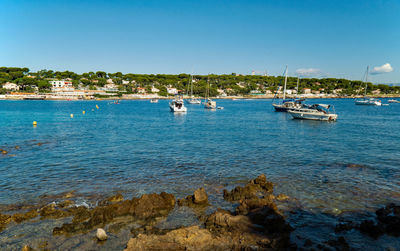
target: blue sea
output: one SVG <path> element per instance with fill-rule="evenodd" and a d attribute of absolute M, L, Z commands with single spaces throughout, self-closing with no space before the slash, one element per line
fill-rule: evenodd
<path fill-rule="evenodd" d="M 225 108 L 221 110 L 206 110 L 200 105 L 189 105 L 187 114 L 174 114 L 169 111 L 168 100 L 162 100 L 154 104 L 147 100 L 121 101 L 119 105 L 107 101 L 0 101 L 0 148 L 8 151 L 7 155 L 0 155 L 0 204 L 25 203 L 36 203 L 41 196 L 73 191 L 89 198 L 91 194 L 113 194 L 119 191 L 127 197 L 138 196 L 145 193 L 166 191 L 181 197 L 191 194 L 197 187 L 204 187 L 215 201 L 220 201 L 220 186 L 231 188 L 263 173 L 275 184 L 275 194 L 283 193 L 296 200 L 295 206 L 305 212 L 293 224 L 306 219 L 318 225 L 328 221 L 325 217 L 336 217 L 349 213 L 372 212 L 387 202 L 400 202 L 400 103 L 380 107 L 355 105 L 353 99 L 323 99 L 309 100 L 308 103 L 332 103 L 339 116 L 337 122 L 294 120 L 289 114 L 274 112 L 270 100 L 217 100 L 217 105 Z M 37 127 L 31 124 L 37 120 Z"/>

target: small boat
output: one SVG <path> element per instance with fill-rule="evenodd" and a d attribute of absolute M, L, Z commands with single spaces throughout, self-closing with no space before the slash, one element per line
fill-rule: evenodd
<path fill-rule="evenodd" d="M 152 99 L 151 98 L 150 103 L 158 103 L 158 99 Z"/>
<path fill-rule="evenodd" d="M 292 110 L 288 110 L 287 112 L 292 115 L 294 119 L 317 120 L 322 121 L 336 121 L 338 116 L 338 115 L 334 113 L 334 109 L 333 106 L 325 104 L 314 104 L 300 109 Z"/>
<path fill-rule="evenodd" d="M 177 96 L 174 100 L 171 101 L 169 105 L 172 112 L 186 112 L 187 110 L 188 109 L 184 106 L 184 102 L 181 96 Z"/>
<path fill-rule="evenodd" d="M 189 80 L 189 86 L 187 87 L 190 87 L 190 99 L 188 99 L 185 101 L 189 104 L 201 104 L 201 100 L 196 98 L 194 98 L 193 93 L 193 79 L 191 74 Z"/>
<path fill-rule="evenodd" d="M 387 101 L 389 102 L 387 103 L 400 103 L 400 101 L 399 100 L 391 99 Z"/>
<path fill-rule="evenodd" d="M 209 100 L 208 98 L 205 102 L 205 108 L 208 109 L 215 109 L 217 108 L 216 101 L 214 101 L 209 98 Z"/>
<path fill-rule="evenodd" d="M 365 75 L 365 81 L 364 96 L 363 98 L 355 100 L 355 104 L 358 105 L 362 105 L 377 106 L 381 106 L 382 104 L 383 103 L 379 100 L 374 98 L 367 97 L 367 84 L 368 80 L 369 66 L 367 66 L 367 69 Z"/>
<path fill-rule="evenodd" d="M 366 105 L 381 106 L 382 104 L 381 100 L 380 100 L 373 98 L 364 97 L 361 99 L 357 99 L 355 102 L 356 105 Z"/>
<path fill-rule="evenodd" d="M 204 104 L 205 102 L 205 109 L 215 109 L 217 108 L 216 101 L 214 101 L 209 97 L 210 95 L 210 90 L 209 92 L 210 87 L 209 78 L 207 80 L 207 87 L 206 94 L 206 98 Z"/>
<path fill-rule="evenodd" d="M 194 98 L 190 98 L 192 99 L 188 99 L 185 101 L 189 104 L 201 104 L 201 100 Z"/>

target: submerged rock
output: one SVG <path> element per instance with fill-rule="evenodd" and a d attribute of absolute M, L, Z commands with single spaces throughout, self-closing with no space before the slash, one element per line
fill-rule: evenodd
<path fill-rule="evenodd" d="M 181 206 L 187 206 L 191 207 L 196 206 L 205 206 L 209 205 L 208 200 L 208 196 L 204 188 L 200 188 L 196 190 L 195 191 L 193 195 L 190 195 L 188 196 L 184 199 L 178 199 L 178 205 Z"/>
<path fill-rule="evenodd" d="M 21 222 L 35 218 L 39 215 L 37 211 L 36 210 L 32 210 L 25 213 L 17 213 L 12 216 L 13 221 L 17 223 L 21 223 Z"/>
<path fill-rule="evenodd" d="M 360 224 L 352 223 L 354 222 L 346 223 L 341 223 L 336 225 L 335 232 L 347 231 L 353 229 L 357 229 L 361 232 L 370 236 L 374 238 L 378 238 L 380 236 L 384 234 L 395 236 L 400 236 L 400 205 L 396 205 L 392 203 L 386 206 L 381 208 L 376 211 L 376 219 L 371 219 L 363 220 Z"/>
<path fill-rule="evenodd" d="M 0 149 L 0 152 L 4 155 L 8 154 L 8 151 L 4 150 L 5 149 Z"/>
<path fill-rule="evenodd" d="M 104 229 L 100 228 L 98 228 L 96 232 L 96 236 L 99 241 L 103 241 L 107 240 L 108 237 Z"/>
<path fill-rule="evenodd" d="M 0 232 L 2 231 L 11 220 L 11 216 L 10 215 L 2 214 L 0 212 Z"/>
<path fill-rule="evenodd" d="M 23 251 L 34 251 L 36 250 L 27 245 L 26 245 L 20 250 Z"/>
<path fill-rule="evenodd" d="M 41 208 L 39 212 L 42 219 L 50 218 L 51 219 L 55 219 L 62 218 L 70 216 L 70 213 L 61 209 L 56 208 L 56 204 L 55 203 L 51 203 L 51 204 L 44 206 L 46 207 Z"/>
<path fill-rule="evenodd" d="M 74 201 L 70 200 L 66 200 L 64 201 L 63 201 L 59 203 L 58 204 L 59 207 L 62 208 L 66 208 L 71 206 L 74 205 Z"/>

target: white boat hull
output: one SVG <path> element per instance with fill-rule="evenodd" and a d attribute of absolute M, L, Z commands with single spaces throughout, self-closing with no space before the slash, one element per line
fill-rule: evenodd
<path fill-rule="evenodd" d="M 201 101 L 197 99 L 190 99 L 186 100 L 188 102 L 186 103 L 193 104 L 201 104 Z"/>
<path fill-rule="evenodd" d="M 355 103 L 357 105 L 365 105 L 376 106 L 380 106 L 383 104 L 379 101 L 375 100 L 356 100 Z"/>
<path fill-rule="evenodd" d="M 208 109 L 216 109 L 217 107 L 217 106 L 215 101 L 207 101 L 205 104 L 205 108 Z"/>
<path fill-rule="evenodd" d="M 177 100 L 179 101 L 173 100 L 170 104 L 169 106 L 171 111 L 174 112 L 187 112 L 187 109 L 184 105 L 184 104 L 183 100 Z"/>
<path fill-rule="evenodd" d="M 290 113 L 294 119 L 316 120 L 323 121 L 336 121 L 338 116 L 339 115 L 330 113 L 326 114 L 322 112 L 311 112 L 295 111 L 291 110 L 287 112 Z"/>

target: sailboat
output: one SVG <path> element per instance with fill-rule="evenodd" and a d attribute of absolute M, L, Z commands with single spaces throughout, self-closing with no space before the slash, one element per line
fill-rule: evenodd
<path fill-rule="evenodd" d="M 217 106 L 215 101 L 214 101 L 209 97 L 210 95 L 210 89 L 209 76 L 207 79 L 207 85 L 205 101 L 205 108 L 208 109 L 216 109 Z"/>
<path fill-rule="evenodd" d="M 276 97 L 280 86 L 278 88 L 273 99 L 272 104 L 275 109 L 275 111 L 280 112 L 286 112 L 290 110 L 297 109 L 299 109 L 303 107 L 302 102 L 305 100 L 303 99 L 286 99 L 286 94 L 287 76 L 288 68 L 286 65 L 285 74 L 284 87 L 283 94 L 283 98 L 281 103 L 274 103 L 275 97 Z"/>
<path fill-rule="evenodd" d="M 380 100 L 373 98 L 371 98 L 367 97 L 367 84 L 368 80 L 369 66 L 367 66 L 367 69 L 365 75 L 365 86 L 364 97 L 360 99 L 355 100 L 355 104 L 358 105 L 368 105 L 381 106 L 382 104 Z"/>
<path fill-rule="evenodd" d="M 193 79 L 191 74 L 189 80 L 190 91 L 191 89 L 190 94 L 190 99 L 188 99 L 186 100 L 188 104 L 201 104 L 201 100 L 194 98 L 193 93 Z"/>

